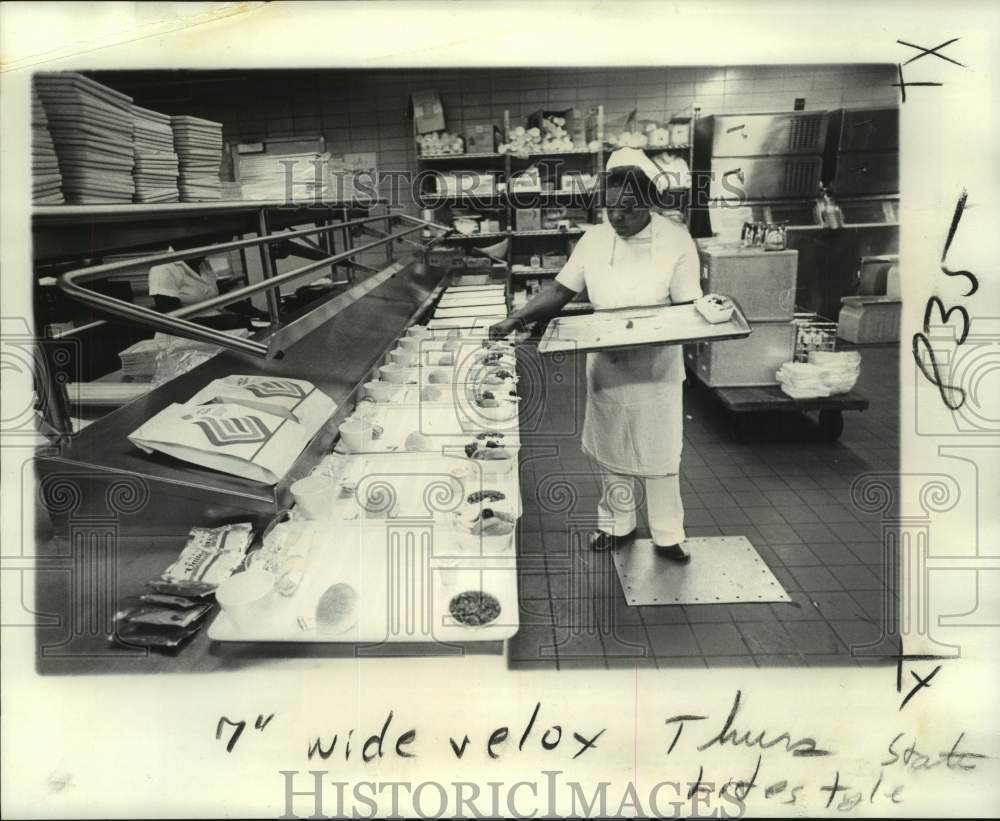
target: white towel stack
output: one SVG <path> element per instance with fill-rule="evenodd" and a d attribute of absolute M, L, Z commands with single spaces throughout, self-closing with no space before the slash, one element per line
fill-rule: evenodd
<path fill-rule="evenodd" d="M 134 195 L 133 169 L 134 165 L 133 140 L 132 98 L 74 72 L 36 74 L 33 83 L 44 106 L 49 129 L 55 148 L 62 180 L 62 192 L 67 202 L 76 204 L 109 203 L 131 203 Z"/>
<path fill-rule="evenodd" d="M 64 203 L 61 185 L 62 181 L 56 151 L 49 129 L 44 107 L 35 89 L 32 89 L 32 107 L 31 114 L 32 136 L 32 201 L 36 204 L 60 204 Z"/>
<path fill-rule="evenodd" d="M 858 351 L 849 351 L 837 352 L 816 350 L 808 353 L 808 363 L 822 367 L 827 375 L 827 380 L 833 394 L 846 393 L 853 388 L 860 374 L 861 356 Z"/>
<path fill-rule="evenodd" d="M 856 352 L 835 352 L 815 351 L 809 353 L 809 363 L 786 362 L 777 370 L 776 377 L 784 393 L 794 398 L 808 398 L 823 397 L 848 392 L 855 384 L 860 373 L 860 355 Z"/>
<path fill-rule="evenodd" d="M 178 186 L 181 200 L 186 202 L 220 200 L 222 189 L 220 177 L 223 144 L 222 135 L 222 124 L 188 115 L 171 116 L 174 147 L 179 159 L 180 176 Z"/>
<path fill-rule="evenodd" d="M 134 171 L 135 193 L 134 198 L 136 202 L 177 202 L 179 198 L 177 183 L 179 170 L 178 157 L 174 150 L 171 121 L 168 115 L 132 105 L 132 111 L 135 128 L 134 135 L 134 146 L 135 166 Z"/>

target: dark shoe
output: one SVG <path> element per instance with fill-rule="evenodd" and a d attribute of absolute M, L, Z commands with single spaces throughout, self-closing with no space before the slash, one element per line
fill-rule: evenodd
<path fill-rule="evenodd" d="M 680 544 L 676 544 L 668 546 L 654 545 L 654 551 L 658 556 L 680 563 L 688 563 L 691 558 L 690 553 L 683 548 Z"/>
<path fill-rule="evenodd" d="M 624 536 L 615 536 L 600 530 L 596 530 L 591 533 L 588 538 L 588 545 L 593 552 L 605 552 L 609 550 L 615 549 L 633 537 L 635 533 L 634 529 Z"/>

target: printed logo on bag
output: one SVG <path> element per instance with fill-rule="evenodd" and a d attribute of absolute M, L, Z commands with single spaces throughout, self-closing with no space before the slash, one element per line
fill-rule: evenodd
<path fill-rule="evenodd" d="M 245 389 L 259 398 L 277 397 L 281 396 L 296 399 L 300 399 L 306 396 L 306 391 L 296 383 L 279 380 L 261 380 L 243 385 Z"/>
<path fill-rule="evenodd" d="M 186 421 L 190 421 L 201 429 L 212 445 L 217 447 L 235 444 L 251 444 L 267 442 L 272 433 L 257 416 L 213 418 L 209 417 L 195 418 L 189 414 L 181 418 Z"/>

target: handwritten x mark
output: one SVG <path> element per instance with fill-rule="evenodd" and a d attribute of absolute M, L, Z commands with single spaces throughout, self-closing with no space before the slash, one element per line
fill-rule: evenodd
<path fill-rule="evenodd" d="M 939 664 L 926 678 L 922 678 L 914 672 L 910 671 L 914 679 L 918 682 L 902 701 L 899 710 L 901 711 L 919 690 L 930 686 L 930 682 L 942 668 Z"/>
<path fill-rule="evenodd" d="M 896 40 L 899 44 L 916 49 L 921 52 L 902 64 L 906 65 L 931 54 L 941 59 L 962 67 L 967 67 L 958 61 L 939 53 L 940 50 L 955 42 L 961 38 L 954 38 L 931 48 L 927 48 L 900 40 Z"/>

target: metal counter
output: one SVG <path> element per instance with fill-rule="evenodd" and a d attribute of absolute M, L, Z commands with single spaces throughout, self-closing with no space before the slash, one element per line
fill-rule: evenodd
<path fill-rule="evenodd" d="M 414 261 L 400 261 L 374 277 L 385 279 L 370 290 L 370 281 L 357 284 L 358 299 L 287 348 L 282 359 L 258 359 L 224 351 L 198 367 L 95 422 L 61 446 L 38 453 L 37 462 L 41 501 L 48 509 L 56 531 L 66 535 L 76 521 L 113 518 L 121 536 L 185 534 L 192 525 L 212 526 L 233 521 L 252 521 L 259 527 L 287 504 L 289 485 L 304 474 L 328 448 L 352 400 L 352 392 L 380 362 L 388 346 L 438 294 L 440 274 L 416 274 Z M 329 395 L 339 406 L 336 414 L 319 432 L 284 479 L 273 488 L 138 449 L 127 438 L 132 431 L 171 403 L 185 401 L 213 379 L 232 374 L 274 375 L 308 380 Z"/>

